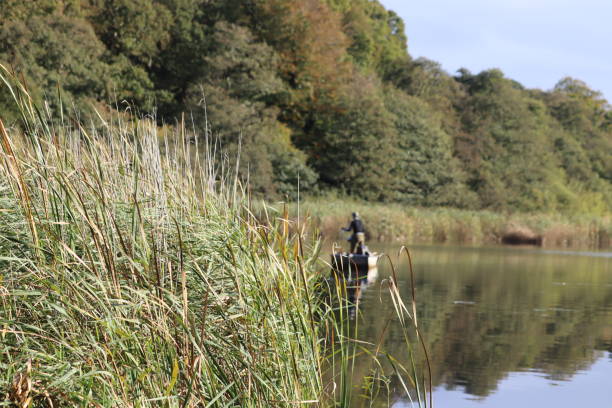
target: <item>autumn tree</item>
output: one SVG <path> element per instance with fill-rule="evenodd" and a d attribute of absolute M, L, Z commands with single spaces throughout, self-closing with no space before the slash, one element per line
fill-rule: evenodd
<path fill-rule="evenodd" d="M 431 206 L 443 205 L 510 211 L 540 210 L 604 214 L 612 209 L 612 109 L 602 95 L 575 78 L 563 78 L 552 91 L 530 90 L 494 69 L 474 74 L 464 69 L 452 76 L 435 61 L 409 56 L 403 20 L 377 0 L 47 0 L 31 1 L 3 0 L 0 24 L 0 63 L 24 78 L 36 102 L 46 99 L 51 111 L 57 111 L 60 101 L 77 109 L 83 118 L 93 113 L 92 104 L 112 106 L 125 101 L 143 114 L 153 113 L 160 124 L 172 124 L 182 117 L 192 118 L 196 131 L 220 141 L 229 157 L 241 156 L 240 176 L 250 180 L 254 192 L 270 197 L 296 197 L 299 178 L 302 191 L 335 190 L 372 200 L 384 200 Z M 18 117 L 5 86 L 0 89 L 0 115 L 13 125 Z"/>
<path fill-rule="evenodd" d="M 277 121 L 278 110 L 272 104 L 284 91 L 284 85 L 277 75 L 276 66 L 278 59 L 274 50 L 266 44 L 257 41 L 247 28 L 224 22 L 220 22 L 215 25 L 211 38 L 214 46 L 205 60 L 207 69 L 188 89 L 185 102 L 187 109 L 194 113 L 195 122 L 200 131 L 205 131 L 210 124 L 213 137 L 218 137 L 230 157 L 240 158 L 239 163 L 243 179 L 249 179 L 255 191 L 265 194 L 276 193 L 275 181 L 287 184 L 295 182 L 296 188 L 298 175 L 301 169 L 305 191 L 313 181 L 315 175 L 304 163 L 304 158 L 291 144 L 288 129 Z M 289 188 L 285 185 L 282 192 L 290 193 Z"/>

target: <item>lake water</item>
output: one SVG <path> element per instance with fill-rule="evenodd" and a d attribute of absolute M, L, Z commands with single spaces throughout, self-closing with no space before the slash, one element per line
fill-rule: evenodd
<path fill-rule="evenodd" d="M 612 253 L 567 252 L 512 248 L 471 248 L 419 246 L 411 248 L 416 279 L 417 316 L 431 358 L 434 406 L 441 408 L 471 408 L 540 407 L 573 408 L 585 406 L 612 407 Z M 398 382 L 390 376 L 387 387 L 390 391 L 366 400 L 363 389 L 366 379 L 381 369 L 388 374 L 392 373 L 391 364 L 383 356 L 386 351 L 404 365 L 409 363 L 408 353 L 386 289 L 385 280 L 391 272 L 388 264 L 384 260 L 378 269 L 378 279 L 361 292 L 358 311 L 354 317 L 359 340 L 380 344 L 379 355 L 380 366 L 364 355 L 356 359 L 354 370 L 352 407 L 386 406 L 390 402 L 393 407 L 413 407 Z M 399 286 L 404 299 L 410 300 L 410 279 L 405 258 L 396 259 L 397 247 L 371 246 L 391 255 L 397 268 Z M 416 356 L 417 366 L 423 368 L 423 356 Z"/>

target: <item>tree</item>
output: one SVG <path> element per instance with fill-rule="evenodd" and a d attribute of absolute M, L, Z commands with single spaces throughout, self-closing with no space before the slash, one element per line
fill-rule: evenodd
<path fill-rule="evenodd" d="M 84 111 L 92 103 L 126 101 L 141 112 L 155 112 L 161 124 L 174 121 L 184 113 L 193 114 L 194 123 L 202 134 L 212 131 L 232 158 L 241 153 L 240 177 L 250 178 L 255 191 L 268 196 L 296 196 L 298 177 L 302 189 L 332 188 L 373 200 L 392 200 L 421 205 L 446 205 L 512 211 L 536 210 L 602 212 L 612 208 L 612 108 L 602 96 L 578 79 L 564 78 L 549 92 L 527 89 L 495 68 L 474 74 L 463 68 L 452 77 L 436 61 L 409 56 L 403 20 L 376 0 L 49 0 L 31 1 L 3 0 L 0 24 L 0 62 L 26 78 L 30 93 L 39 101 L 46 98 L 54 111 L 61 100 Z M 1 117 L 11 122 L 18 117 L 6 89 L 0 89 Z"/>
<path fill-rule="evenodd" d="M 277 121 L 278 110 L 272 106 L 277 97 L 284 92 L 283 82 L 276 75 L 277 55 L 271 47 L 257 41 L 247 28 L 220 21 L 215 26 L 211 37 L 214 47 L 205 59 L 206 71 L 187 90 L 186 107 L 195 113 L 195 122 L 200 130 L 206 129 L 209 122 L 214 136 L 218 138 L 231 157 L 240 157 L 240 171 L 243 178 L 248 177 L 255 192 L 270 195 L 276 193 L 275 180 L 283 183 L 282 193 L 289 193 L 288 184 L 297 183 L 297 174 L 301 169 L 308 184 L 315 174 L 304 165 L 304 158 L 291 145 L 287 135 L 288 129 Z M 282 158 L 292 160 L 288 164 Z"/>
<path fill-rule="evenodd" d="M 551 153 L 553 150 L 551 132 L 545 108 L 542 103 L 533 99 L 511 81 L 506 79 L 500 70 L 490 70 L 474 75 L 463 69 L 456 78 L 465 86 L 468 93 L 461 112 L 463 126 L 462 135 L 456 140 L 458 154 L 469 174 L 468 185 L 478 193 L 483 207 L 501 210 L 530 210 L 554 205 L 555 198 L 547 198 L 545 204 L 539 191 L 546 191 L 552 182 L 558 162 Z"/>
<path fill-rule="evenodd" d="M 151 68 L 157 55 L 170 41 L 170 29 L 172 16 L 169 10 L 159 1 L 147 0 L 91 0 L 91 20 L 100 39 L 106 46 L 111 55 L 123 55 L 136 64 Z"/>
<path fill-rule="evenodd" d="M 334 100 L 327 110 L 313 111 L 307 122 L 306 134 L 311 136 L 302 138 L 297 146 L 305 151 L 309 158 L 309 164 L 318 171 L 321 181 L 328 187 L 333 187 L 362 198 L 374 200 L 384 200 L 392 198 L 389 187 L 392 183 L 392 165 L 397 153 L 395 145 L 396 134 L 391 122 L 391 116 L 385 107 L 377 84 L 371 79 L 356 74 L 352 83 L 343 88 L 338 101 Z"/>
<path fill-rule="evenodd" d="M 169 118 L 176 117 L 184 111 L 183 103 L 188 87 L 205 73 L 207 64 L 205 59 L 213 45 L 210 40 L 211 29 L 208 13 L 210 7 L 207 0 L 159 0 L 166 8 L 172 12 L 172 19 L 168 30 L 170 37 L 165 46 L 159 53 L 151 71 L 151 76 L 157 87 L 162 89 L 172 96 L 163 103 L 158 105 L 162 114 Z"/>
<path fill-rule="evenodd" d="M 370 72 L 376 72 L 380 77 L 385 78 L 392 72 L 395 64 L 409 60 L 407 49 L 407 40 L 403 21 L 395 12 L 386 10 L 379 1 L 369 1 L 357 0 L 341 8 L 343 12 L 343 27 L 344 31 L 351 41 L 348 51 L 358 66 Z"/>
<path fill-rule="evenodd" d="M 31 93 L 38 101 L 45 99 L 49 102 L 52 109 L 58 107 L 59 100 L 58 90 L 68 105 L 76 100 L 90 99 L 88 100 L 102 99 L 107 96 L 105 79 L 109 72 L 109 66 L 101 60 L 105 47 L 97 38 L 90 24 L 83 19 L 58 15 L 56 16 L 35 16 L 25 21 L 17 20 L 4 23 L 0 29 L 0 61 L 11 67 L 26 80 Z M 3 100 L 9 101 L 5 93 Z"/>
<path fill-rule="evenodd" d="M 463 183 L 465 176 L 461 170 L 459 161 L 453 157 L 453 142 L 451 137 L 444 132 L 440 122 L 427 103 L 396 88 L 387 86 L 385 96 L 385 105 L 393 116 L 392 121 L 397 132 L 399 156 L 393 167 L 397 182 L 392 189 L 396 195 L 394 199 L 415 205 L 424 205 L 469 207 L 475 205 L 476 197 Z"/>

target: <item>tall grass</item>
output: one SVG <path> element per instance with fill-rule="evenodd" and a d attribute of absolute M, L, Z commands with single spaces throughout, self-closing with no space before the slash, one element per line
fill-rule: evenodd
<path fill-rule="evenodd" d="M 290 225 L 288 213 L 267 211 L 263 219 L 252 216 L 248 200 L 227 162 L 217 157 L 208 137 L 191 139 L 182 125 L 162 135 L 152 119 L 115 115 L 87 128 L 63 113 L 54 114 L 33 104 L 26 89 L 4 72 L 0 78 L 13 95 L 22 115 L 20 129 L 0 127 L 0 394 L 8 406 L 189 407 L 349 406 L 351 397 L 348 372 L 353 351 L 351 337 L 352 324 L 343 311 L 343 284 L 331 285 L 324 278 L 329 270 L 318 262 L 318 241 L 308 241 L 302 229 Z M 329 289 L 341 301 L 325 302 L 319 294 Z M 417 384 L 417 372 L 405 369 L 400 374 Z M 409 310 L 400 308 L 397 315 L 404 318 Z"/>
<path fill-rule="evenodd" d="M 317 228 L 325 238 L 339 239 L 339 227 L 345 227 L 352 211 L 357 211 L 363 215 L 370 239 L 383 242 L 412 243 L 428 244 L 433 243 L 448 243 L 474 245 L 499 244 L 506 233 L 525 230 L 541 237 L 545 247 L 585 248 L 606 249 L 612 248 L 612 216 L 591 216 L 535 213 L 529 214 L 520 213 L 504 214 L 487 211 L 473 211 L 448 208 L 421 208 L 395 204 L 367 203 L 353 198 L 330 196 L 305 198 L 300 205 L 301 214 L 309 214 L 312 226 Z M 297 209 L 294 205 L 290 211 L 293 217 L 297 217 Z"/>

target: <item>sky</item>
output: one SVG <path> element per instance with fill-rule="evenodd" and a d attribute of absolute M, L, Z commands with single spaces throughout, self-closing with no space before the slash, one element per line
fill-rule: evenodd
<path fill-rule="evenodd" d="M 379 0 L 388 8 L 398 13 L 405 21 L 409 52 L 414 58 L 425 57 L 441 63 L 443 68 L 453 75 L 462 66 L 475 73 L 491 68 L 500 68 L 508 77 L 518 81 L 527 87 L 549 90 L 563 77 L 570 76 L 585 81 L 592 89 L 602 92 L 608 101 L 612 102 L 612 0 Z"/>

